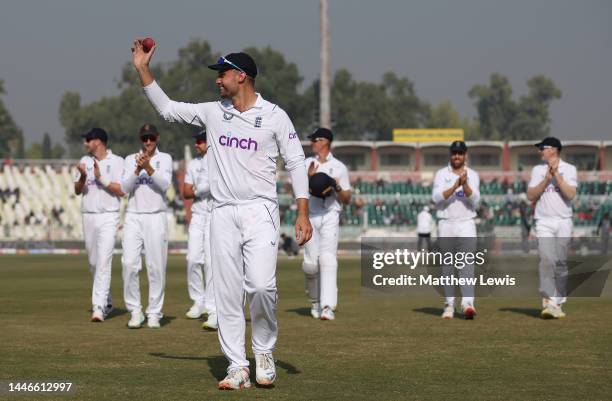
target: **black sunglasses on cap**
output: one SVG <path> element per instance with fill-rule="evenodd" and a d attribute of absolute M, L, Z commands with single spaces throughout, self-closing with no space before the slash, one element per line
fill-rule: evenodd
<path fill-rule="evenodd" d="M 157 136 L 153 135 L 144 135 L 140 137 L 141 142 L 145 143 L 148 142 L 156 142 L 157 140 Z"/>

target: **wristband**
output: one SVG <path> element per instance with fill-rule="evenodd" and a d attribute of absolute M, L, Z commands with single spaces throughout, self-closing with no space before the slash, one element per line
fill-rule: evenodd
<path fill-rule="evenodd" d="M 104 187 L 108 187 L 111 183 L 111 180 L 107 177 L 101 176 L 98 180 Z"/>

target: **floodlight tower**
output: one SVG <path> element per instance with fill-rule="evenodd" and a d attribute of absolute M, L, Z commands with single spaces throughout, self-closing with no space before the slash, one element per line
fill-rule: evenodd
<path fill-rule="evenodd" d="M 327 13 L 328 7 L 328 0 L 320 0 L 320 58 L 321 62 L 319 100 L 319 127 L 331 128 L 330 93 L 330 69 L 329 46 L 329 34 Z"/>

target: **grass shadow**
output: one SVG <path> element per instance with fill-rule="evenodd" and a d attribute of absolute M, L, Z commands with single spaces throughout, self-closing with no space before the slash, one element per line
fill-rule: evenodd
<path fill-rule="evenodd" d="M 129 312 L 125 309 L 119 308 L 113 308 L 113 310 L 106 316 L 105 320 L 111 319 L 114 318 L 127 314 Z"/>
<path fill-rule="evenodd" d="M 160 326 L 163 327 L 171 323 L 171 321 L 176 319 L 176 317 L 174 316 L 163 316 L 160 321 Z"/>
<path fill-rule="evenodd" d="M 301 316 L 309 316 L 310 318 L 310 308 L 307 307 L 303 307 L 301 308 L 287 309 L 286 312 L 291 312 L 297 314 Z"/>
<path fill-rule="evenodd" d="M 225 357 L 221 355 L 205 357 L 201 356 L 192 356 L 170 355 L 163 353 L 149 353 L 149 355 L 160 358 L 165 359 L 192 361 L 206 361 L 209 367 L 210 372 L 213 377 L 219 381 L 223 379 L 226 376 L 228 363 Z M 285 370 L 287 374 L 293 375 L 303 373 L 296 367 L 288 362 L 280 360 L 275 361 L 277 367 Z M 254 358 L 249 358 L 250 367 L 253 374 L 255 373 L 255 362 Z M 275 386 L 261 386 L 257 385 L 257 387 L 266 388 L 272 388 Z"/>
<path fill-rule="evenodd" d="M 500 308 L 499 311 L 506 312 L 510 312 L 524 315 L 535 318 L 540 318 L 540 313 L 541 313 L 540 309 L 530 308 L 505 307 L 507 308 Z"/>
<path fill-rule="evenodd" d="M 424 307 L 422 308 L 417 308 L 413 309 L 414 312 L 418 312 L 430 315 L 435 315 L 433 316 L 439 317 L 443 313 L 443 309 L 442 308 L 430 307 Z"/>

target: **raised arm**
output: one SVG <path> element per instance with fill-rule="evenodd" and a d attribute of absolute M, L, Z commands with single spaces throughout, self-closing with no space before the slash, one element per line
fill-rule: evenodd
<path fill-rule="evenodd" d="M 204 126 L 205 120 L 204 113 L 198 113 L 198 105 L 190 103 L 177 102 L 170 99 L 157 83 L 149 66 L 150 61 L 156 49 L 155 44 L 147 54 L 142 48 L 141 39 L 135 39 L 132 50 L 132 62 L 138 74 L 146 96 L 158 113 L 166 120 L 170 122 L 178 122 L 196 125 L 197 126 Z"/>

